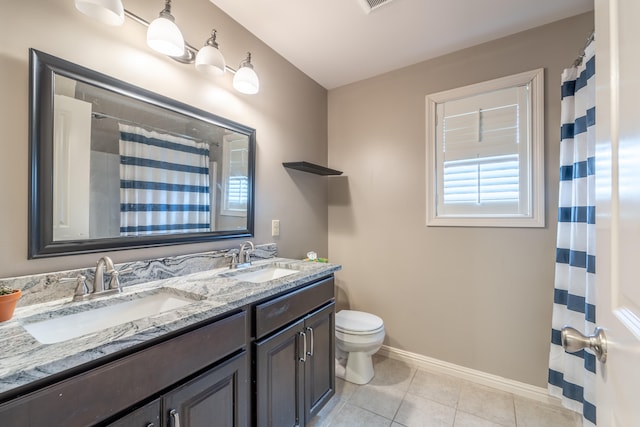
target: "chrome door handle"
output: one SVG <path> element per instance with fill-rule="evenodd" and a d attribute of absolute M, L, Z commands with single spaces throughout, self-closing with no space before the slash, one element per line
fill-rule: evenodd
<path fill-rule="evenodd" d="M 307 355 L 312 357 L 314 352 L 314 333 L 313 328 L 309 327 L 307 327 L 306 330 L 309 331 L 310 335 L 310 351 L 306 353 Z"/>
<path fill-rule="evenodd" d="M 172 409 L 169 413 L 170 416 L 172 420 L 172 423 L 173 427 L 180 427 L 180 418 L 178 412 L 174 409 Z"/>
<path fill-rule="evenodd" d="M 306 336 L 305 332 L 300 331 L 299 334 L 300 337 L 301 335 L 303 342 L 303 357 L 299 357 L 299 361 L 302 362 L 306 362 L 307 352 L 307 343 Z"/>
<path fill-rule="evenodd" d="M 606 363 L 607 353 L 607 342 L 605 333 L 603 329 L 599 327 L 595 328 L 593 335 L 586 336 L 574 328 L 567 326 L 563 326 L 561 333 L 561 343 L 566 352 L 573 353 L 586 348 L 591 349 L 595 354 L 598 360 L 602 363 Z"/>

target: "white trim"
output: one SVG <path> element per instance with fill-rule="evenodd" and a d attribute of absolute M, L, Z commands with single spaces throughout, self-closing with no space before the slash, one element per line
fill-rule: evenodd
<path fill-rule="evenodd" d="M 559 407 L 562 407 L 560 399 L 549 395 L 547 389 L 520 382 L 495 375 L 472 369 L 418 354 L 383 345 L 377 354 L 393 359 L 401 361 L 409 365 L 435 373 L 444 374 L 511 393 L 515 395 Z"/>
<path fill-rule="evenodd" d="M 544 69 L 540 68 L 513 75 L 427 95 L 426 100 L 426 136 L 427 142 L 426 157 L 426 185 L 427 189 L 426 224 L 430 226 L 469 226 L 492 227 L 545 227 L 544 159 Z M 475 216 L 442 216 L 437 214 L 437 180 L 438 162 L 436 158 L 436 134 L 435 129 L 437 104 L 441 103 L 523 84 L 530 84 L 531 90 L 530 104 L 531 136 L 531 156 L 530 183 L 531 187 L 529 196 L 532 207 L 530 215 L 524 216 L 511 215 L 502 217 L 498 215 L 493 215 L 485 217 Z"/>

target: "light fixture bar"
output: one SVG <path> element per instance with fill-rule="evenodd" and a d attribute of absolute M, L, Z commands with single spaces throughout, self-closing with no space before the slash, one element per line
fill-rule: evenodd
<path fill-rule="evenodd" d="M 177 57 L 169 57 L 178 62 L 185 64 L 194 64 L 196 56 L 199 50 L 185 40 L 185 52 L 183 56 Z M 144 26 L 148 28 L 151 23 L 138 15 L 130 11 L 125 8 L 124 11 L 125 16 L 135 22 Z M 237 70 L 225 64 L 225 69 L 233 74 L 237 73 Z"/>

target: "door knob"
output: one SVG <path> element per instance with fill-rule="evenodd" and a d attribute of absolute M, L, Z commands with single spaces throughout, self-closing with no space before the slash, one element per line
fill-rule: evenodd
<path fill-rule="evenodd" d="M 607 354 L 607 342 L 604 330 L 599 327 L 595 328 L 593 335 L 586 336 L 574 328 L 567 326 L 563 326 L 561 333 L 561 340 L 562 346 L 567 352 L 572 353 L 576 352 L 585 348 L 589 348 L 595 353 L 597 358 L 600 362 L 605 363 Z"/>

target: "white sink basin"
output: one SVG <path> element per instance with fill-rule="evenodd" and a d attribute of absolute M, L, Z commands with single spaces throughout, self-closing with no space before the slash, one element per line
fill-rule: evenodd
<path fill-rule="evenodd" d="M 243 272 L 230 274 L 229 276 L 241 281 L 245 281 L 253 283 L 261 283 L 280 278 L 296 273 L 299 271 L 282 267 L 271 266 L 269 267 L 252 271 Z"/>
<path fill-rule="evenodd" d="M 38 341 L 43 344 L 51 344 L 65 341 L 139 319 L 176 309 L 195 302 L 194 300 L 164 292 L 145 295 L 134 299 L 94 308 L 89 304 L 87 309 L 83 311 L 43 320 L 31 322 L 22 322 L 22 326 Z"/>

